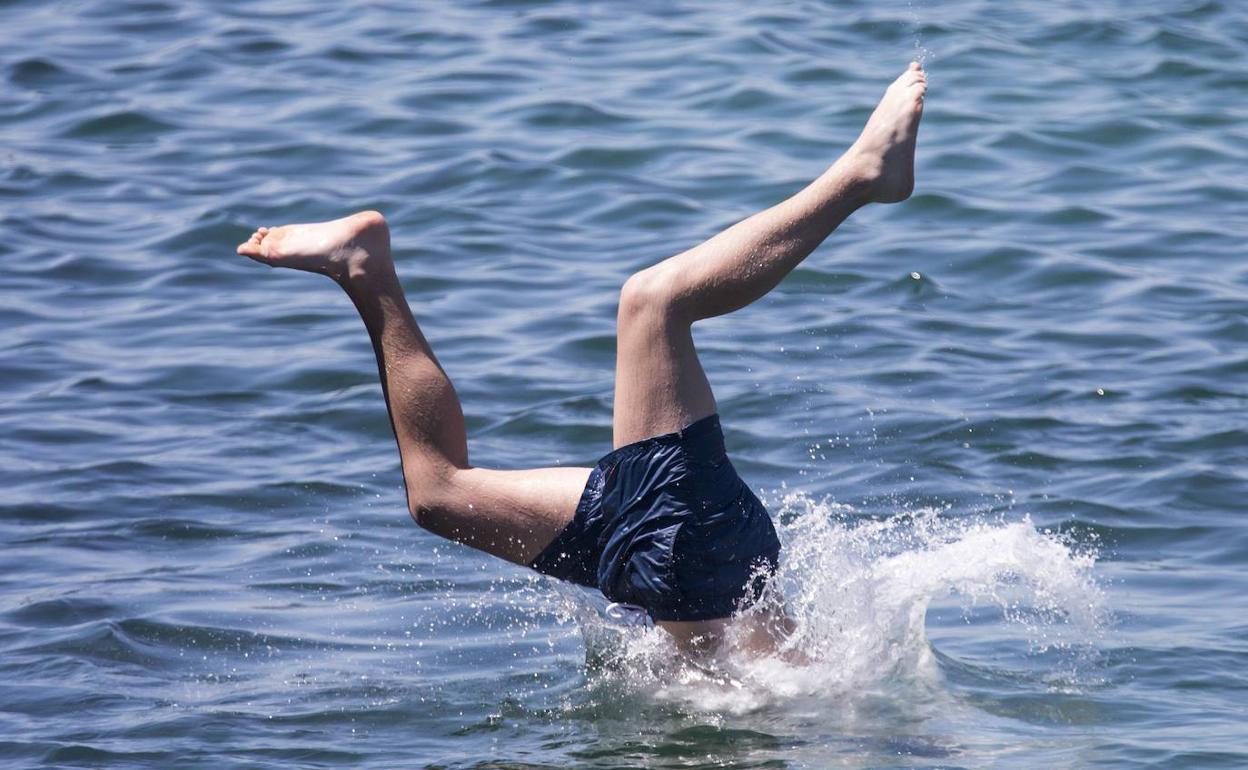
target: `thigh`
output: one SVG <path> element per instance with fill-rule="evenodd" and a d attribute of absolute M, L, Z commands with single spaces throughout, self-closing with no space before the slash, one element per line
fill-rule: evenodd
<path fill-rule="evenodd" d="M 573 518 L 591 469 L 574 466 L 523 470 L 499 470 L 472 468 L 456 470 L 444 486 L 436 501 L 418 519 L 421 526 L 435 533 L 521 565 L 529 565 Z"/>
<path fill-rule="evenodd" d="M 689 323 L 677 314 L 666 312 L 662 305 L 639 312 L 626 308 L 622 300 L 617 332 L 617 356 L 613 421 L 614 443 L 617 447 L 653 436 L 677 431 L 718 411 L 713 393 L 697 354 Z"/>

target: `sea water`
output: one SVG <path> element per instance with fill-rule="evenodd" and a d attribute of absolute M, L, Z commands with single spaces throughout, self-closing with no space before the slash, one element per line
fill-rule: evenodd
<path fill-rule="evenodd" d="M 1141 2 L 534 3 L 517 0 L 436 3 L 114 1 L 5 4 L 0 10 L 0 256 L 0 765 L 7 767 L 422 768 L 647 767 L 1240 767 L 1248 763 L 1248 537 L 1245 533 L 1248 270 L 1244 263 L 1248 9 L 1228 0 Z M 368 340 L 350 302 L 321 277 L 264 269 L 232 251 L 253 228 L 377 208 L 390 220 L 399 271 L 417 316 L 464 400 L 474 462 L 488 466 L 591 464 L 610 447 L 616 296 L 627 276 L 796 191 L 850 143 L 887 83 L 916 56 L 932 71 L 911 200 L 859 212 L 765 300 L 695 329 L 736 467 L 770 507 L 786 548 L 772 601 L 795 620 L 781 655 L 682 662 L 661 633 L 606 618 L 602 599 L 439 539 L 411 524 Z"/>

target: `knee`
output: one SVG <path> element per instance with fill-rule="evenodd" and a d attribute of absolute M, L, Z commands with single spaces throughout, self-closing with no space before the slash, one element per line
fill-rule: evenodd
<path fill-rule="evenodd" d="M 633 274 L 624 284 L 621 290 L 619 305 L 619 320 L 623 322 L 645 317 L 664 317 L 669 315 L 676 309 L 678 296 L 675 282 L 667 269 L 661 264 Z"/>
<path fill-rule="evenodd" d="M 405 474 L 405 487 L 408 511 L 413 521 L 423 529 L 431 530 L 437 527 L 435 522 L 439 519 L 439 512 L 445 508 L 451 489 L 452 481 L 439 474 Z"/>
<path fill-rule="evenodd" d="M 409 513 L 414 523 L 424 529 L 428 529 L 431 518 L 435 515 L 436 505 L 431 497 L 425 494 L 423 490 L 414 490 L 410 484 L 407 488 L 407 505 Z"/>
<path fill-rule="evenodd" d="M 431 520 L 435 514 L 436 509 L 427 499 L 414 497 L 409 490 L 408 497 L 408 508 L 409 514 L 415 524 L 423 529 L 429 529 Z"/>

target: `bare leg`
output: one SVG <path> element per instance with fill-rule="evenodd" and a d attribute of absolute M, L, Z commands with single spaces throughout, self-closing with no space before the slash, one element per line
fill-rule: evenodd
<path fill-rule="evenodd" d="M 912 64 L 889 88 L 854 145 L 814 182 L 788 200 L 743 221 L 695 247 L 632 276 L 622 288 L 618 320 L 618 342 L 614 420 L 615 446 L 678 430 L 715 412 L 717 407 L 692 340 L 691 325 L 698 320 L 728 313 L 750 304 L 773 288 L 858 208 L 870 202 L 903 201 L 913 190 L 913 157 L 927 79 L 918 64 Z M 723 622 L 665 624 L 678 639 L 689 640 L 700 634 L 716 635 Z"/>
<path fill-rule="evenodd" d="M 331 222 L 259 229 L 237 252 L 266 264 L 323 273 L 334 279 L 352 299 L 372 339 L 389 414 L 401 456 L 409 510 L 418 524 L 438 534 L 523 565 L 532 561 L 572 517 L 589 473 L 585 467 L 503 471 L 474 468 L 469 464 L 463 413 L 452 385 L 413 318 L 391 260 L 388 228 L 380 213 L 365 212 Z"/>
<path fill-rule="evenodd" d="M 854 211 L 869 202 L 897 202 L 908 197 L 913 187 L 913 156 L 926 85 L 925 73 L 914 63 L 889 88 L 855 144 L 814 182 L 788 200 L 746 219 L 693 248 L 632 276 L 625 284 L 620 297 L 613 443 L 617 446 L 682 428 L 716 410 L 714 398 L 694 348 L 689 326 L 697 320 L 728 313 L 750 304 L 770 291 Z"/>

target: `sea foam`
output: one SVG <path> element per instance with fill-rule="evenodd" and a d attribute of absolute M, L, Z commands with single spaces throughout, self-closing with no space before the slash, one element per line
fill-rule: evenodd
<path fill-rule="evenodd" d="M 659 629 L 625 625 L 608 620 L 584 594 L 562 591 L 556 601 L 562 615 L 576 622 L 585 640 L 589 686 L 674 703 L 683 707 L 738 714 L 785 702 L 834 698 L 842 711 L 884 701 L 906 702 L 942 696 L 945 682 L 937 650 L 928 636 L 928 610 L 936 603 L 956 602 L 965 617 L 987 615 L 991 628 L 964 626 L 960 634 L 988 633 L 995 641 L 1018 640 L 1017 656 L 1042 658 L 1051 665 L 1053 651 L 1077 655 L 1096 639 L 1105 625 L 1104 596 L 1093 574 L 1095 550 L 1075 546 L 1059 534 L 1038 530 L 1026 516 L 1018 520 L 953 517 L 948 510 L 909 511 L 886 517 L 864 516 L 849 506 L 789 493 L 772 501 L 784 547 L 781 566 L 765 599 L 746 613 L 760 613 L 784 606 L 795 627 L 775 655 L 732 654 L 694 663 L 677 653 L 667 634 Z"/>

